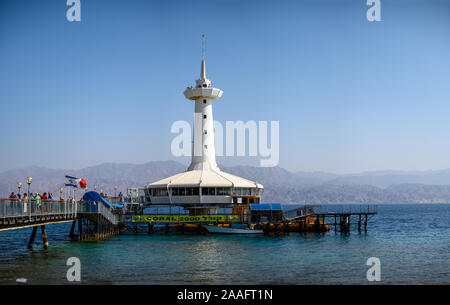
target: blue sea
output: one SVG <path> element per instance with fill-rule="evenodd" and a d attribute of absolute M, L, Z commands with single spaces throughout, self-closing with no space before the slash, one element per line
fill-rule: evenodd
<path fill-rule="evenodd" d="M 156 233 L 152 235 L 118 235 L 103 241 L 81 242 L 71 241 L 68 236 L 70 224 L 47 225 L 50 247 L 47 251 L 43 249 L 39 230 L 36 239 L 34 249 L 30 251 L 26 248 L 31 229 L 0 232 L 0 284 L 17 284 L 17 278 L 27 279 L 27 284 L 72 284 L 65 279 L 68 268 L 65 263 L 69 257 L 78 257 L 81 262 L 81 284 L 381 284 L 450 284 L 450 204 L 385 204 L 378 206 L 378 214 L 369 221 L 368 233 L 360 233 L 353 228 L 350 234 L 335 233 L 332 229 L 327 233 L 291 233 L 274 235 L 248 236 L 190 235 Z M 369 257 L 378 257 L 381 263 L 381 282 L 368 282 L 366 275 L 368 268 L 366 264 Z M 327 205 L 322 207 L 322 211 L 340 210 L 340 206 Z"/>

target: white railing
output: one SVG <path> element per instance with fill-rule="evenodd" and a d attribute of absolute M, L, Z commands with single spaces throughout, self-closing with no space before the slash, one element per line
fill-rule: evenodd
<path fill-rule="evenodd" d="M 76 219 L 79 213 L 99 213 L 110 222 L 115 225 L 120 222 L 120 215 L 114 214 L 111 208 L 101 203 L 74 202 L 60 201 L 30 200 L 0 199 L 0 219 L 4 220 L 10 218 L 29 217 L 29 218 L 37 216 L 64 216 L 68 219 Z"/>
<path fill-rule="evenodd" d="M 0 219 L 4 219 L 14 217 L 23 217 L 60 215 L 64 215 L 71 218 L 76 218 L 76 204 L 71 202 L 57 201 L 35 200 L 28 200 L 0 199 Z"/>

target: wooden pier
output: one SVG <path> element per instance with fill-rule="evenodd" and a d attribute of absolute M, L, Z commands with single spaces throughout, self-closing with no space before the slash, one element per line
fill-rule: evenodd
<path fill-rule="evenodd" d="M 99 202 L 79 202 L 20 200 L 0 199 L 0 231 L 33 228 L 28 243 L 28 248 L 32 249 L 39 227 L 40 229 L 44 248 L 48 248 L 47 226 L 51 224 L 72 222 L 69 235 L 73 240 L 81 241 L 88 240 L 101 240 L 120 233 L 137 234 L 152 234 L 157 231 L 168 233 L 174 232 L 186 234 L 202 234 L 207 233 L 205 225 L 218 225 L 231 226 L 235 224 L 250 224 L 268 233 L 281 232 L 327 232 L 331 230 L 335 232 L 348 233 L 354 228 L 360 232 L 366 232 L 370 218 L 377 214 L 377 205 L 343 207 L 338 211 L 322 212 L 320 206 L 304 206 L 286 211 L 282 211 L 280 207 L 276 210 L 240 210 L 240 215 L 233 212 L 217 214 L 204 214 L 204 209 L 198 214 L 196 209 L 184 210 L 183 212 L 164 214 L 143 214 L 143 206 L 129 210 L 122 208 L 115 208 Z"/>
<path fill-rule="evenodd" d="M 98 203 L 60 201 L 40 200 L 20 200 L 0 199 L 0 231 L 15 230 L 33 227 L 28 244 L 28 248 L 32 249 L 38 228 L 40 228 L 42 234 L 43 246 L 47 249 L 49 245 L 47 234 L 47 225 L 62 223 L 73 222 L 69 234 L 72 239 L 80 241 L 91 239 L 97 239 L 101 240 L 113 235 L 118 234 L 124 230 L 124 216 L 108 207 Z M 77 222 L 78 224 L 78 233 L 75 232 Z"/>
<path fill-rule="evenodd" d="M 353 206 L 351 205 L 345 208 L 342 206 L 340 211 L 334 212 L 322 212 L 317 210 L 323 208 L 320 206 L 305 206 L 300 208 L 289 210 L 284 213 L 289 214 L 296 213 L 296 216 L 290 217 L 286 217 L 280 229 L 286 228 L 286 224 L 299 223 L 299 231 L 328 231 L 332 226 L 335 232 L 350 233 L 351 227 L 353 227 L 359 231 L 357 232 L 367 232 L 368 223 L 371 218 L 378 213 L 378 207 L 375 205 L 366 205 L 368 206 L 357 205 Z"/>

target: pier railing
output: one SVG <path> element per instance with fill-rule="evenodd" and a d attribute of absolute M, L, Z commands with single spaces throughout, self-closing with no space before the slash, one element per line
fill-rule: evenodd
<path fill-rule="evenodd" d="M 5 227 L 9 226 L 14 227 L 20 224 L 31 224 L 35 222 L 40 222 L 44 220 L 74 220 L 78 218 L 83 217 L 89 214 L 99 214 L 112 224 L 116 225 L 122 221 L 123 215 L 113 213 L 112 207 L 108 207 L 101 203 L 96 203 L 64 201 L 25 199 L 0 199 L 0 226 Z"/>
<path fill-rule="evenodd" d="M 32 200 L 20 200 L 0 199 L 0 219 L 23 217 L 39 216 L 58 215 L 66 215 L 70 217 L 75 217 L 77 210 L 76 203 L 61 201 Z"/>

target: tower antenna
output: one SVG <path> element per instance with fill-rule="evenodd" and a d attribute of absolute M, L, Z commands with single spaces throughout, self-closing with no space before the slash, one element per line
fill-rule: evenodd
<path fill-rule="evenodd" d="M 202 34 L 202 60 L 204 60 L 205 48 L 205 36 L 206 35 Z"/>

